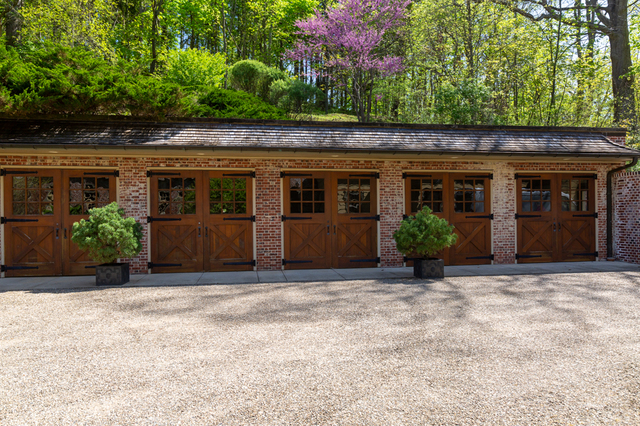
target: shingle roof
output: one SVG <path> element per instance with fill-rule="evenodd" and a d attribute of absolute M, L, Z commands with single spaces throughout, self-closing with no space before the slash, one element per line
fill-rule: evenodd
<path fill-rule="evenodd" d="M 389 152 L 454 153 L 490 155 L 565 155 L 607 157 L 629 157 L 640 156 L 640 152 L 611 142 L 604 134 L 607 130 L 620 133 L 621 129 L 599 129 L 509 128 L 457 128 L 450 126 L 400 126 L 378 125 L 366 126 L 353 124 L 275 122 L 215 121 L 148 122 L 115 120 L 89 121 L 67 120 L 30 120 L 0 119 L 0 145 L 24 146 L 57 145 L 84 147 L 90 146 L 187 148 L 194 147 L 253 150 L 283 150 L 314 151 L 324 150 Z"/>

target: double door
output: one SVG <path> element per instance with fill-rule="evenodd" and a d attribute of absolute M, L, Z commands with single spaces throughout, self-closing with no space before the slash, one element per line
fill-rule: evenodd
<path fill-rule="evenodd" d="M 517 188 L 517 259 L 519 263 L 534 262 L 579 261 L 596 260 L 596 231 L 595 176 L 582 174 L 517 174 L 516 184 Z"/>
<path fill-rule="evenodd" d="M 379 218 L 377 208 L 377 181 L 375 173 L 361 172 L 310 172 L 285 172 L 283 181 L 284 197 L 283 221 L 284 225 L 284 265 L 286 269 L 377 267 L 377 225 Z"/>
<path fill-rule="evenodd" d="M 83 171 L 79 170 L 31 169 L 6 169 L 4 178 L 4 200 L 5 269 L 8 276 L 92 275 L 96 264 L 71 241 L 71 233 L 74 222 L 88 218 L 88 210 L 94 207 L 102 207 L 116 200 L 116 181 L 114 171 L 101 170 Z"/>
<path fill-rule="evenodd" d="M 408 172 L 405 175 L 405 210 L 408 215 L 414 215 L 426 206 L 430 208 L 435 215 L 446 220 L 455 227 L 454 231 L 458 236 L 456 243 L 448 249 L 443 250 L 437 257 L 444 259 L 446 265 L 489 264 L 492 258 L 491 251 L 491 175 L 484 173 L 430 173 Z"/>
<path fill-rule="evenodd" d="M 251 172 L 237 171 L 193 171 L 152 171 L 150 186 L 151 211 L 149 216 L 152 272 L 187 272 L 252 270 L 255 263 L 253 259 L 253 223 L 256 219 L 253 215 L 253 181 Z"/>

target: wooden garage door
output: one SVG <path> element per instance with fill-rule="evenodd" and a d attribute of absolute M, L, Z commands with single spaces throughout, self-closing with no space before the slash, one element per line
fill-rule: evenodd
<path fill-rule="evenodd" d="M 580 174 L 518 174 L 517 179 L 517 229 L 518 247 L 517 252 L 518 262 L 542 262 L 595 260 L 597 256 L 595 242 L 595 220 L 596 216 L 595 195 L 595 176 Z"/>
<path fill-rule="evenodd" d="M 284 264 L 287 269 L 374 267 L 378 264 L 377 253 L 377 186 L 376 174 L 362 172 L 286 172 L 283 177 L 284 197 Z"/>
<path fill-rule="evenodd" d="M 409 215 L 414 215 L 425 206 L 429 207 L 436 216 L 447 219 L 455 228 L 454 232 L 459 236 L 455 245 L 436 256 L 445 260 L 445 265 L 487 264 L 491 262 L 491 184 L 491 174 L 471 173 L 406 173 L 405 191 L 406 201 L 405 208 Z"/>
<path fill-rule="evenodd" d="M 115 175 L 113 171 L 90 171 L 45 169 L 39 170 L 12 170 L 6 170 L 4 179 L 6 252 L 5 259 L 7 276 L 92 275 L 96 264 L 71 241 L 71 232 L 74 222 L 88 218 L 88 209 L 105 206 L 116 199 Z"/>
<path fill-rule="evenodd" d="M 168 171 L 166 172 L 151 172 L 151 263 L 153 272 L 189 272 L 214 271 L 252 270 L 254 265 L 252 236 L 253 230 L 252 178 L 250 172 L 212 171 Z"/>

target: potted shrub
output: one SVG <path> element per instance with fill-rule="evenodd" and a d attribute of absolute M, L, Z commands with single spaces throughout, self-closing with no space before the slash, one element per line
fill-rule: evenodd
<path fill-rule="evenodd" d="M 433 215 L 431 210 L 426 206 L 414 216 L 409 217 L 402 222 L 400 227 L 393 235 L 398 250 L 406 256 L 419 256 L 414 259 L 414 277 L 419 278 L 444 278 L 444 261 L 433 257 L 439 252 L 455 243 L 458 237 L 454 232 L 454 226 L 450 225 L 446 220 Z"/>
<path fill-rule="evenodd" d="M 102 264 L 96 266 L 96 285 L 120 285 L 129 281 L 129 263 L 115 263 L 118 258 L 127 258 L 137 256 L 142 248 L 142 225 L 136 222 L 134 218 L 125 218 L 123 209 L 119 208 L 118 204 L 114 202 L 104 207 L 89 209 L 89 220 L 82 219 L 73 225 L 71 239 L 82 250 L 86 251 L 90 258 Z"/>

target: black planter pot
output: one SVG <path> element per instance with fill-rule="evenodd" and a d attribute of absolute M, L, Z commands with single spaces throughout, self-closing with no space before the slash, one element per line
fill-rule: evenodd
<path fill-rule="evenodd" d="M 444 278 L 444 261 L 441 259 L 414 259 L 414 277 L 419 278 Z"/>
<path fill-rule="evenodd" d="M 121 285 L 129 282 L 129 263 L 112 263 L 110 264 L 103 264 L 96 266 L 96 286 L 108 286 Z"/>

